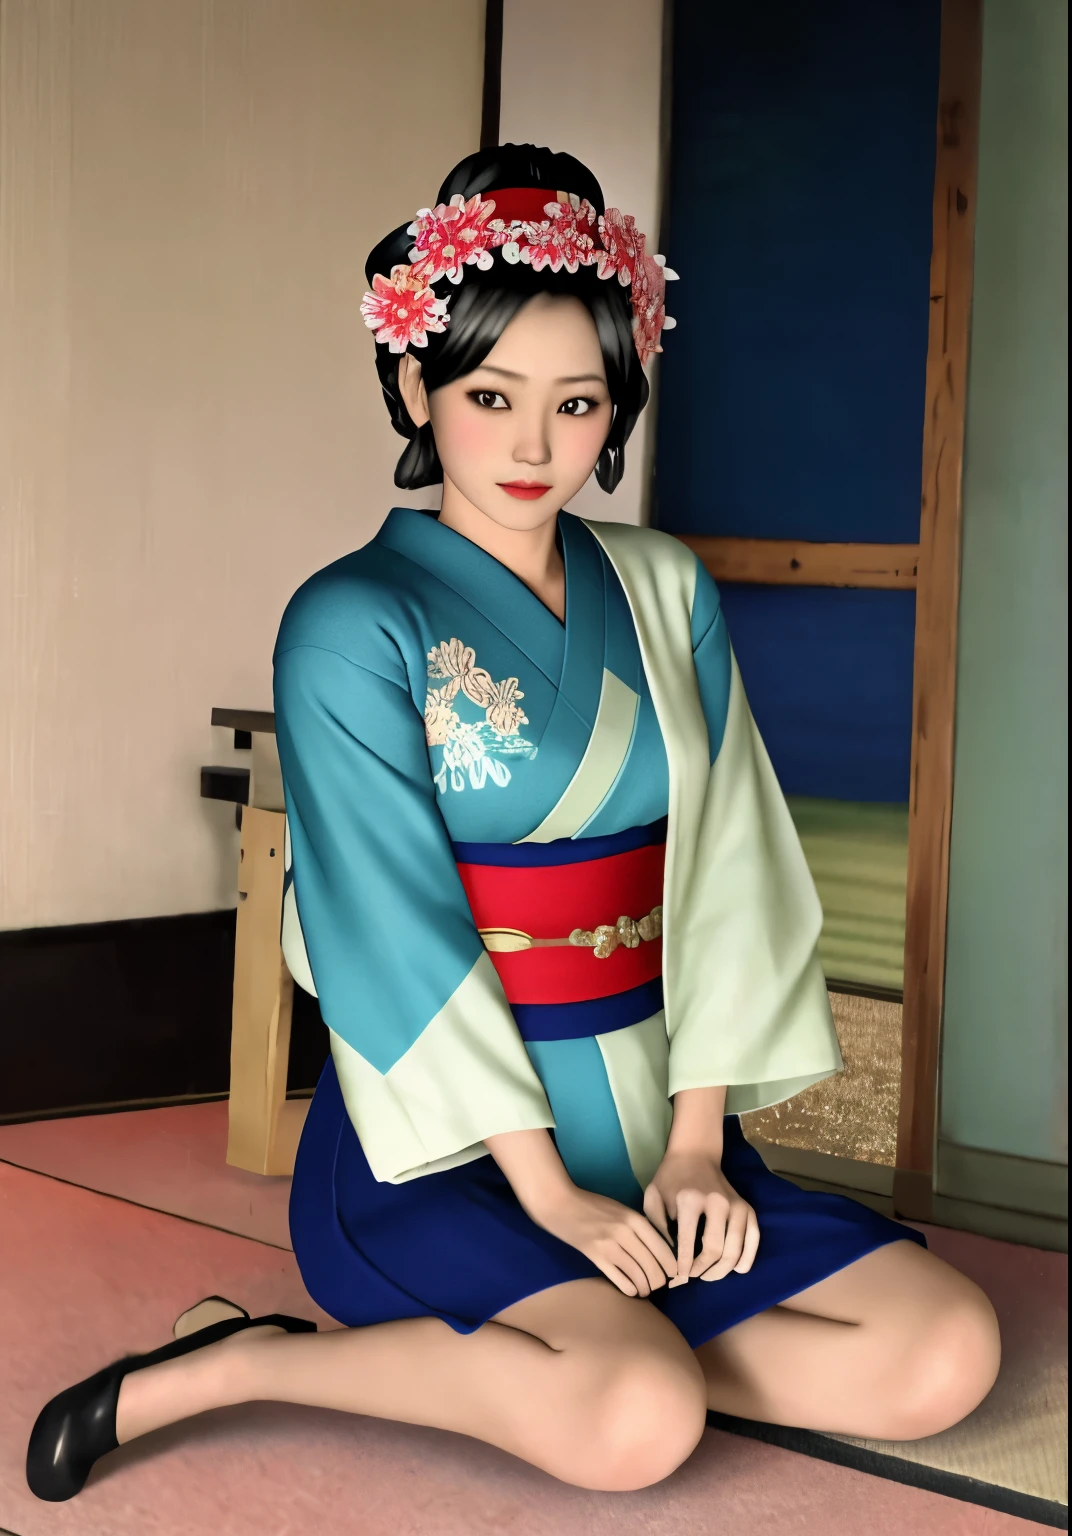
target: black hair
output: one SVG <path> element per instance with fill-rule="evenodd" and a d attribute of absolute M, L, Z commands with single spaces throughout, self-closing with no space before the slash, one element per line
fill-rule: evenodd
<path fill-rule="evenodd" d="M 426 347 L 410 349 L 422 364 L 422 378 L 429 393 L 475 370 L 490 352 L 506 326 L 528 300 L 541 292 L 579 298 L 591 314 L 597 330 L 613 410 L 610 428 L 596 465 L 596 480 L 604 491 L 612 492 L 623 476 L 625 444 L 648 398 L 649 388 L 633 339 L 630 291 L 615 281 L 598 279 L 595 267 L 581 267 L 575 274 L 547 269 L 535 273 L 526 263 L 510 264 L 498 257 L 487 272 L 468 265 L 458 287 L 444 277 L 432 286 L 438 298 L 449 298 L 449 323 L 444 334 L 428 333 Z M 558 189 L 588 200 L 599 214 L 605 212 L 604 196 L 594 175 L 576 158 L 531 145 L 504 145 L 476 152 L 459 163 L 444 180 L 435 201 L 446 204 L 455 195 L 493 194 L 497 188 L 547 188 L 550 201 Z M 442 471 L 430 423 L 416 428 L 407 410 L 398 387 L 399 356 L 377 343 L 376 366 L 393 427 L 409 440 L 394 473 L 397 487 L 413 489 L 442 482 Z M 414 238 L 406 233 L 409 220 L 381 241 L 369 255 L 365 273 L 370 287 L 374 273 L 388 276 L 396 264 L 407 262 Z"/>

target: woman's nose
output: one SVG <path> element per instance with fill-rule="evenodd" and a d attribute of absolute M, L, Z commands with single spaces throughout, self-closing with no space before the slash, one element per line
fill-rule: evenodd
<path fill-rule="evenodd" d="M 512 456 L 515 462 L 533 465 L 542 465 L 549 462 L 551 455 L 549 435 L 543 416 L 519 417 L 518 431 Z"/>

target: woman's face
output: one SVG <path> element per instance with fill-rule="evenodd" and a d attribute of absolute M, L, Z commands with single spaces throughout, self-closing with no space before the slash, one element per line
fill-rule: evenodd
<path fill-rule="evenodd" d="M 430 419 L 445 478 L 467 501 L 498 524 L 517 531 L 533 529 L 555 516 L 590 477 L 611 426 L 612 409 L 596 327 L 588 309 L 575 297 L 540 294 L 529 300 L 509 323 L 482 364 L 471 373 L 426 395 L 412 366 L 400 372 L 400 386 L 413 420 Z"/>

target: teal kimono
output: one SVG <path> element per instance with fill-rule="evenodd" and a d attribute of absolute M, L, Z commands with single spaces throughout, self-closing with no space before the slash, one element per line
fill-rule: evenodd
<path fill-rule="evenodd" d="M 282 947 L 295 980 L 318 995 L 332 1050 L 300 1144 L 290 1207 L 295 1252 L 312 1295 L 348 1324 L 434 1314 L 464 1332 L 534 1290 L 599 1271 L 526 1217 L 483 1143 L 486 1137 L 516 1129 L 550 1129 L 573 1181 L 637 1207 L 666 1147 L 673 1093 L 685 1087 L 728 1085 L 723 1168 L 759 1216 L 761 1248 L 750 1274 L 680 1287 L 658 1300 L 694 1344 L 889 1240 L 920 1235 L 842 1197 L 807 1193 L 769 1173 L 741 1135 L 737 1113 L 781 1100 L 842 1067 L 816 948 L 822 915 L 792 825 L 747 706 L 713 581 L 680 543 L 647 530 L 558 518 L 567 579 L 564 625 L 494 557 L 426 514 L 395 508 L 372 543 L 313 576 L 289 603 L 275 649 L 275 710 L 288 822 Z"/>

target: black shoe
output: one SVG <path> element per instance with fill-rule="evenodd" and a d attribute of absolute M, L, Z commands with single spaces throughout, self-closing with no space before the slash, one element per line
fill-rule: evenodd
<path fill-rule="evenodd" d="M 31 1432 L 26 1459 L 26 1478 L 31 1491 L 40 1499 L 57 1503 L 71 1498 L 82 1489 L 96 1460 L 117 1447 L 116 1414 L 121 1381 L 128 1373 L 181 1356 L 250 1327 L 272 1325 L 293 1333 L 316 1331 L 315 1323 L 279 1314 L 255 1318 L 243 1317 L 227 1319 L 181 1338 L 150 1353 L 124 1357 L 57 1395 L 42 1409 Z"/>

